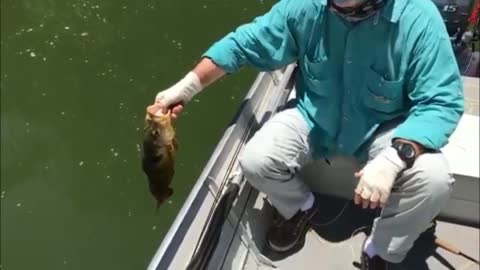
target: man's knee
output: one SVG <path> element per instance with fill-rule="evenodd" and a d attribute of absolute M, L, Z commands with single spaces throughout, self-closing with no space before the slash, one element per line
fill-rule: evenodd
<path fill-rule="evenodd" d="M 442 153 L 426 153 L 418 157 L 412 169 L 415 174 L 415 179 L 420 182 L 420 189 L 423 194 L 432 199 L 443 201 L 450 196 L 453 183 L 455 182 L 447 161 Z"/>
<path fill-rule="evenodd" d="M 239 163 L 243 173 L 249 182 L 250 181 L 263 180 L 264 178 L 268 178 L 271 173 L 276 170 L 274 160 L 269 156 L 268 149 L 257 144 L 253 140 L 245 145 L 245 147 L 241 153 L 239 157 Z"/>

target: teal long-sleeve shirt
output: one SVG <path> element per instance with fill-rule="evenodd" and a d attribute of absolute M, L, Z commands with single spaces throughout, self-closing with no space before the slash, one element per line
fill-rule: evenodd
<path fill-rule="evenodd" d="M 388 0 L 383 9 L 367 19 L 355 24 L 349 23 L 330 11 L 325 0 L 282 0 L 273 6 L 269 12 L 249 23 L 241 26 L 211 46 L 204 55 L 229 73 L 236 73 L 243 65 L 249 65 L 263 71 L 273 70 L 294 62 L 299 65 L 296 81 L 298 107 L 312 128 L 311 139 L 320 157 L 335 154 L 359 155 L 358 151 L 368 140 L 381 123 L 404 116 L 405 120 L 396 129 L 394 137 L 416 141 L 429 149 L 438 149 L 444 146 L 456 127 L 463 112 L 463 85 L 445 26 L 436 6 L 429 0 Z"/>

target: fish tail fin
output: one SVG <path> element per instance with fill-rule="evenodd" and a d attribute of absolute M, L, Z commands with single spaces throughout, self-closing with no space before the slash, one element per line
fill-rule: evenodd
<path fill-rule="evenodd" d="M 172 188 L 168 188 L 167 195 L 167 196 L 162 199 L 157 199 L 156 202 L 156 210 L 158 213 L 158 211 L 160 207 L 166 200 L 172 196 L 174 192 Z"/>

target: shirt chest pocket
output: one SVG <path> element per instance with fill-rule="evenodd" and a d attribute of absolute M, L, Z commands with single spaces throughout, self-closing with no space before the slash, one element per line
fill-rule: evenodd
<path fill-rule="evenodd" d="M 305 83 L 308 89 L 312 93 L 319 97 L 326 97 L 333 91 L 334 83 L 334 78 L 330 71 L 333 70 L 327 58 L 321 57 L 317 59 L 312 61 L 305 55 L 302 62 L 301 60 L 301 71 L 302 71 Z"/>
<path fill-rule="evenodd" d="M 404 112 L 404 93 L 403 89 L 404 85 L 403 79 L 392 81 L 386 80 L 380 75 L 372 69 L 367 70 L 366 82 L 362 92 L 362 100 L 364 105 L 367 109 L 375 114 L 375 116 L 381 120 L 387 120 L 395 118 Z"/>

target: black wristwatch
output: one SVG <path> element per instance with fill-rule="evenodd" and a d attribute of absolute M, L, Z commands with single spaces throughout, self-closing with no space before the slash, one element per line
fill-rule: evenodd
<path fill-rule="evenodd" d="M 411 168 L 415 160 L 417 154 L 414 147 L 410 144 L 402 142 L 396 141 L 392 144 L 392 148 L 396 149 L 399 156 L 406 164 L 407 168 Z"/>

